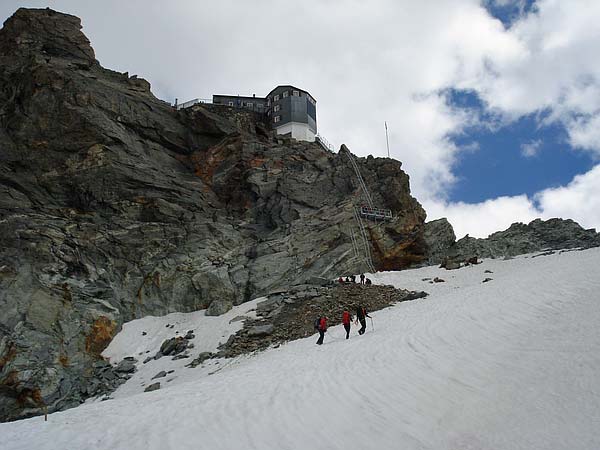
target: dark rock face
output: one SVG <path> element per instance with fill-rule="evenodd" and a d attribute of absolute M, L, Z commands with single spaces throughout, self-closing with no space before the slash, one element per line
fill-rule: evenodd
<path fill-rule="evenodd" d="M 87 386 L 95 383 L 93 365 L 125 321 L 140 317 L 208 308 L 208 314 L 220 314 L 235 305 L 280 287 L 365 270 L 353 256 L 350 234 L 358 231 L 351 209 L 360 202 L 360 191 L 347 157 L 325 151 L 317 144 L 274 138 L 259 120 L 240 111 L 225 113 L 217 108 L 199 106 L 180 112 L 153 96 L 146 80 L 101 68 L 77 18 L 49 10 L 18 10 L 0 32 L 0 420 L 9 420 L 39 413 L 45 405 L 50 412 L 80 403 L 93 390 Z M 356 160 L 377 206 L 393 209 L 395 220 L 384 224 L 367 223 L 376 267 L 397 270 L 424 259 L 426 247 L 423 237 L 424 210 L 410 195 L 408 178 L 397 161 L 369 157 Z"/>
<path fill-rule="evenodd" d="M 447 255 L 449 249 L 455 244 L 456 238 L 452 225 L 444 218 L 432 221 L 425 222 L 424 237 L 428 249 L 427 256 L 427 263 L 431 265 L 440 263 Z"/>

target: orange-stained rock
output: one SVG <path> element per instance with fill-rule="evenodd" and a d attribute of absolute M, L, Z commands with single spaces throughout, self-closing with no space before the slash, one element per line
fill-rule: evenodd
<path fill-rule="evenodd" d="M 104 349 L 108 346 L 114 335 L 117 326 L 116 322 L 104 316 L 101 316 L 95 320 L 91 327 L 90 331 L 86 337 L 85 344 L 86 352 L 90 353 L 90 354 L 99 356 Z"/>

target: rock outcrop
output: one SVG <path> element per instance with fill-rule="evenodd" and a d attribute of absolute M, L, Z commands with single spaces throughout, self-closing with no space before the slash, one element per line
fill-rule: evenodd
<path fill-rule="evenodd" d="M 578 248 L 583 249 L 600 246 L 600 234 L 593 229 L 586 230 L 571 219 L 554 219 L 545 220 L 537 219 L 528 224 L 514 223 L 508 229 L 491 234 L 488 238 L 475 238 L 466 236 L 453 243 L 454 233 L 450 225 L 445 219 L 425 223 L 425 239 L 429 247 L 427 261 L 431 264 L 443 263 L 451 268 L 457 268 L 472 258 L 489 258 L 510 257 L 547 250 L 572 249 Z"/>
<path fill-rule="evenodd" d="M 455 245 L 456 237 L 452 225 L 444 218 L 425 223 L 424 232 L 424 237 L 427 247 L 427 258 L 426 263 L 429 265 L 438 264 L 447 257 L 449 250 Z"/>
<path fill-rule="evenodd" d="M 371 312 L 385 308 L 400 302 L 424 298 L 429 294 L 423 291 L 410 291 L 382 285 L 363 285 L 356 283 L 335 283 L 325 287 L 296 286 L 288 291 L 275 293 L 257 305 L 257 319 L 247 319 L 244 323 L 244 328 L 233 335 L 220 348 L 217 355 L 201 354 L 188 367 L 195 367 L 203 361 L 215 356 L 232 357 L 247 353 L 261 350 L 315 334 L 314 323 L 316 318 L 323 316 L 328 317 L 328 327 L 340 324 L 342 319 L 342 312 L 345 308 L 355 317 L 357 307 L 362 306 Z"/>
<path fill-rule="evenodd" d="M 140 317 L 208 308 L 208 314 L 221 314 L 233 306 L 277 288 L 365 270 L 353 249 L 351 234 L 359 235 L 352 209 L 362 202 L 360 189 L 346 152 L 334 155 L 315 144 L 274 137 L 260 117 L 237 110 L 198 106 L 178 112 L 152 94 L 147 80 L 101 68 L 77 18 L 47 9 L 19 9 L 0 29 L 0 338 L 0 420 L 9 420 L 77 405 L 93 391 L 94 364 L 102 360 L 101 353 L 125 321 Z M 376 205 L 393 210 L 394 220 L 384 223 L 366 223 L 374 264 L 379 269 L 399 269 L 424 260 L 426 248 L 423 227 L 425 212 L 409 192 L 409 180 L 398 161 L 371 157 L 356 159 Z"/>

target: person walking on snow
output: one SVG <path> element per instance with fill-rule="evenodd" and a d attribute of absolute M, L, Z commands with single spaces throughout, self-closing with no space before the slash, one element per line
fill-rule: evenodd
<path fill-rule="evenodd" d="M 327 330 L 327 317 L 321 317 L 319 320 L 317 329 L 319 333 L 319 338 L 316 344 L 321 345 L 323 344 L 324 336 L 324 334 Z"/>
<path fill-rule="evenodd" d="M 359 323 L 360 321 L 361 327 L 358 332 L 360 336 L 361 335 L 364 334 L 366 329 L 366 317 L 371 318 L 368 314 L 366 308 L 363 306 L 359 306 L 357 309 L 356 316 L 357 320 L 356 318 L 355 324 Z"/>
<path fill-rule="evenodd" d="M 365 283 L 365 275 L 361 273 L 360 276 L 360 283 L 361 285 Z"/>
<path fill-rule="evenodd" d="M 344 327 L 346 331 L 346 339 L 349 339 L 349 333 L 350 333 L 352 317 L 348 310 L 344 310 L 343 313 L 342 322 Z"/>

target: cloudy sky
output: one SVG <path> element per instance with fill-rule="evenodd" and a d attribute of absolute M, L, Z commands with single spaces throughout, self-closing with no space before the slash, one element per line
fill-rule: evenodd
<path fill-rule="evenodd" d="M 277 84 L 293 84 L 308 91 L 317 99 L 318 131 L 337 147 L 344 142 L 356 155 L 386 156 L 384 120 L 389 125 L 391 156 L 403 162 L 403 169 L 410 175 L 412 192 L 428 211 L 428 219 L 448 217 L 458 235 L 485 236 L 518 221 L 555 217 L 573 218 L 586 228 L 600 228 L 600 26 L 600 0 L 433 0 L 327 0 L 295 2 L 279 0 L 185 0 L 23 1 L 3 0 L 0 4 L 0 19 L 7 19 L 19 6 L 49 7 L 79 16 L 102 66 L 148 78 L 155 95 L 167 101 L 209 98 L 215 93 L 263 96 Z"/>

